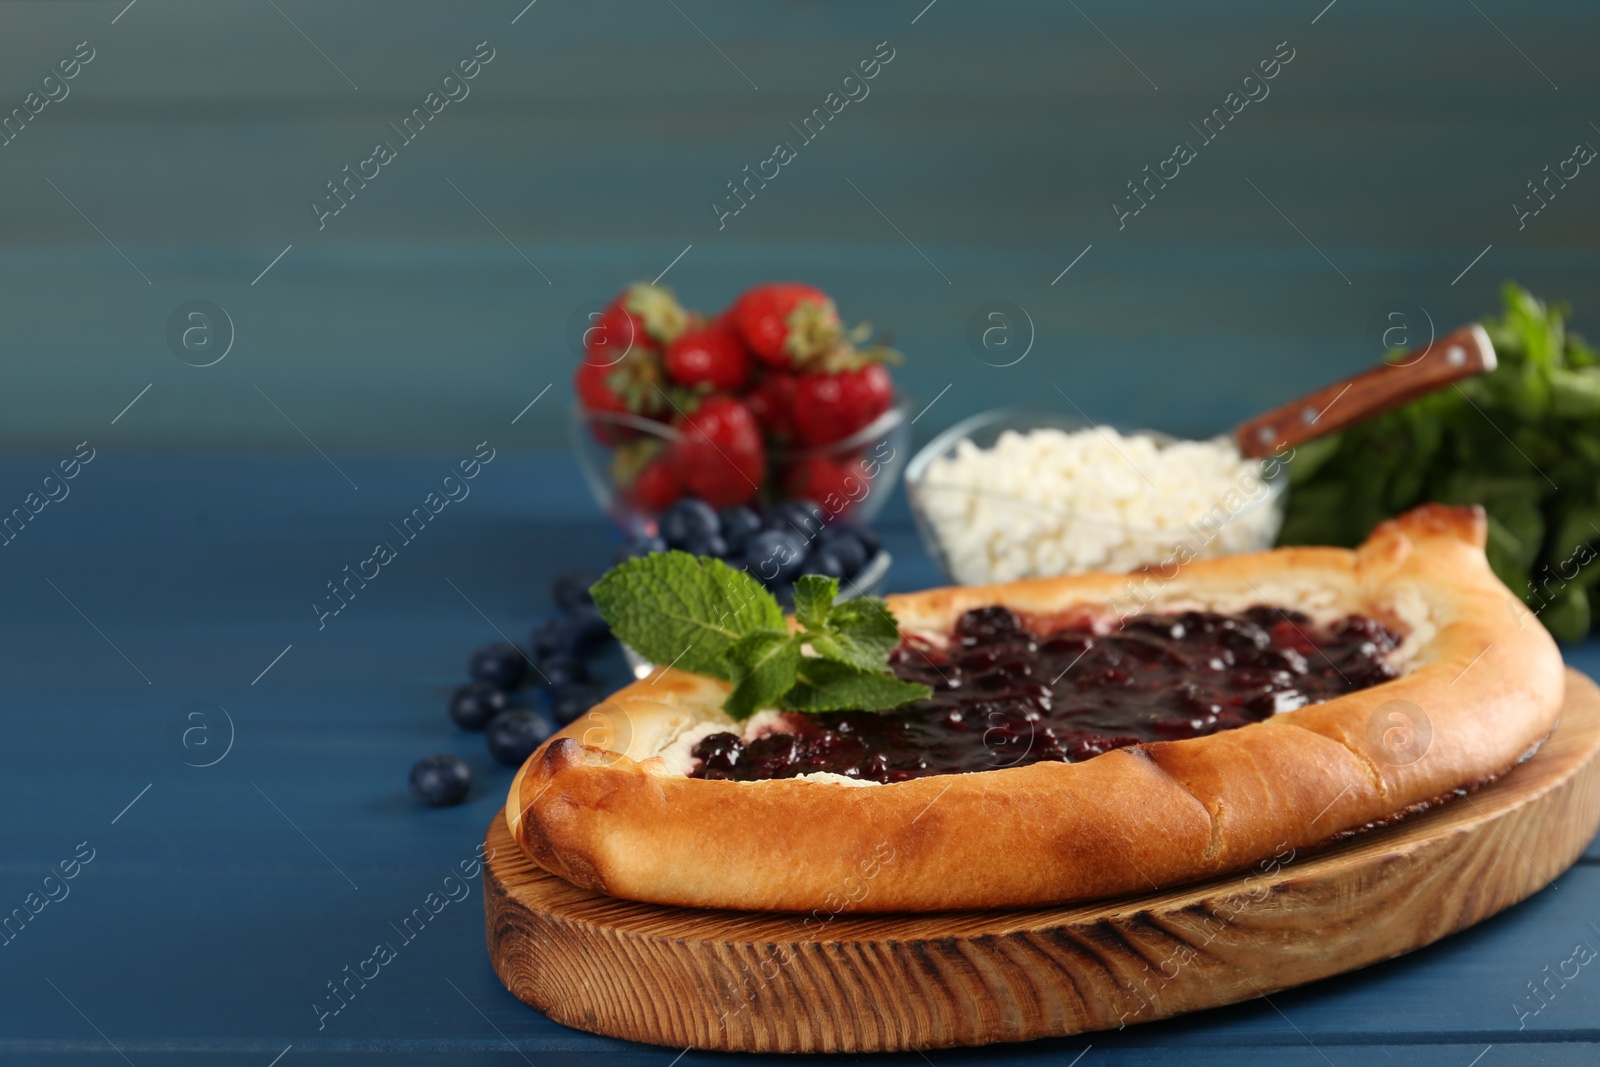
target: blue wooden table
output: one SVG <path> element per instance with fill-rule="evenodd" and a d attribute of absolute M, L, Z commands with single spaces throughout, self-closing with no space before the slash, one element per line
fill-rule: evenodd
<path fill-rule="evenodd" d="M 566 456 L 498 449 L 464 500 L 449 507 L 338 615 L 319 621 L 311 602 L 436 484 L 458 455 L 220 457 L 126 453 L 108 426 L 66 499 L 51 504 L 0 553 L 0 658 L 7 726 L 0 790 L 0 906 L 39 909 L 0 946 L 0 1063 L 223 1064 L 383 1063 L 692 1064 L 759 1062 L 610 1041 L 558 1026 L 505 993 L 486 962 L 480 877 L 463 879 L 510 777 L 444 717 L 444 702 L 471 648 L 504 632 L 517 637 L 548 605 L 546 584 L 557 567 L 604 563 L 611 539 Z M 1067 1064 L 1092 1044 L 1082 1064 L 1235 1063 L 1247 1055 L 1293 1065 L 1372 1063 L 1478 1065 L 1593 1063 L 1600 1046 L 1600 981 L 1587 966 L 1545 1005 L 1528 992 L 1582 945 L 1600 946 L 1600 851 L 1522 906 L 1412 956 L 1262 1001 L 1113 1033 L 999 1049 L 928 1052 L 932 1064 Z M 455 809 L 423 810 L 406 793 L 404 775 L 413 759 L 438 750 L 462 754 L 477 775 L 470 801 Z M 912 589 L 937 580 L 896 499 L 883 524 L 896 561 L 892 585 Z M 396 956 L 337 1013 L 329 991 L 383 942 Z M 21 496 L 58 456 L 42 453 L 0 462 L 0 491 Z M 207 709 L 214 747 L 177 743 L 175 717 Z M 1600 673 L 1600 644 L 1568 651 L 1573 664 Z M 446 902 L 425 926 L 403 923 L 433 895 Z M 491 444 L 508 430 L 514 406 L 483 423 Z M 916 1054 L 875 1058 L 890 1064 L 924 1064 Z"/>

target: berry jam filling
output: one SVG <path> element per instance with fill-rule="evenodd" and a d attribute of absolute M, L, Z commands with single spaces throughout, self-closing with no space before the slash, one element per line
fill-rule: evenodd
<path fill-rule="evenodd" d="M 1371 618 L 1353 614 L 1328 627 L 1316 627 L 1304 614 L 1274 607 L 1253 607 L 1233 616 L 1204 611 L 1134 616 L 1112 633 L 1097 633 L 1087 625 L 1034 634 L 1012 610 L 998 606 L 969 611 L 958 620 L 948 649 L 937 649 L 915 639 L 902 642 L 889 661 L 898 677 L 931 686 L 931 698 L 888 712 L 785 713 L 781 729 L 747 741 L 729 732 L 712 734 L 695 744 L 693 778 L 751 781 L 825 772 L 886 784 L 929 775 L 991 770 L 1046 761 L 1078 762 L 1123 746 L 1208 735 L 1388 681 L 1399 673 L 1386 659 L 1401 637 Z"/>

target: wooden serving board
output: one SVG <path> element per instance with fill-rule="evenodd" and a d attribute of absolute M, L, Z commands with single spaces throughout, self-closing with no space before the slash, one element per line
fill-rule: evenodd
<path fill-rule="evenodd" d="M 906 915 L 837 915 L 822 927 L 803 928 L 800 916 L 671 908 L 619 900 L 575 887 L 528 861 L 498 815 L 489 828 L 485 888 L 490 959 L 508 990 L 562 1024 L 615 1037 L 678 1047 L 771 1052 L 886 1051 L 1016 1041 L 1105 1029 L 1237 1002 L 1354 969 L 1425 946 L 1537 893 L 1576 860 L 1600 826 L 1600 691 L 1584 676 L 1569 671 L 1567 705 L 1559 727 L 1534 757 L 1499 781 L 1462 799 L 1313 854 L 1283 855 L 1241 875 L 1145 895 L 1046 909 Z"/>

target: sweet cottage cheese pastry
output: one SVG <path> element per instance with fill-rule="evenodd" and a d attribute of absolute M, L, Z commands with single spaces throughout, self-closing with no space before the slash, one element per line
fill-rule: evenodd
<path fill-rule="evenodd" d="M 1379 527 L 1359 549 L 1296 548 L 1193 562 L 1174 575 L 1085 575 L 921 592 L 887 600 L 900 629 L 886 686 L 911 684 L 921 699 L 883 711 L 759 711 L 738 722 L 723 711 L 730 682 L 669 667 L 628 686 L 542 746 L 515 777 L 505 813 L 513 836 L 538 864 L 577 884 L 625 898 L 675 905 L 762 910 L 826 910 L 891 911 L 1023 907 L 1145 891 L 1241 869 L 1288 847 L 1303 849 L 1401 817 L 1485 783 L 1529 756 L 1554 727 L 1564 695 L 1561 659 L 1552 640 L 1488 569 L 1482 511 L 1427 505 Z M 796 687 L 785 706 L 821 705 Z M 801 677 L 820 660 L 800 658 Z"/>

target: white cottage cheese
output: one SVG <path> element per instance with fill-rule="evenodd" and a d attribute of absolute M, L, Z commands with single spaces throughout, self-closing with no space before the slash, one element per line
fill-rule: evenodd
<path fill-rule="evenodd" d="M 1243 458 L 1231 439 L 1163 444 L 1146 435 L 1125 436 L 1104 427 L 1073 431 L 1043 428 L 1023 433 L 1005 430 L 991 448 L 983 449 L 963 439 L 951 455 L 931 461 L 916 492 L 927 520 L 933 527 L 954 578 L 965 585 L 1087 571 L 1120 572 L 1163 562 L 1182 546 L 1191 559 L 1269 547 L 1281 519 L 1257 461 Z"/>

